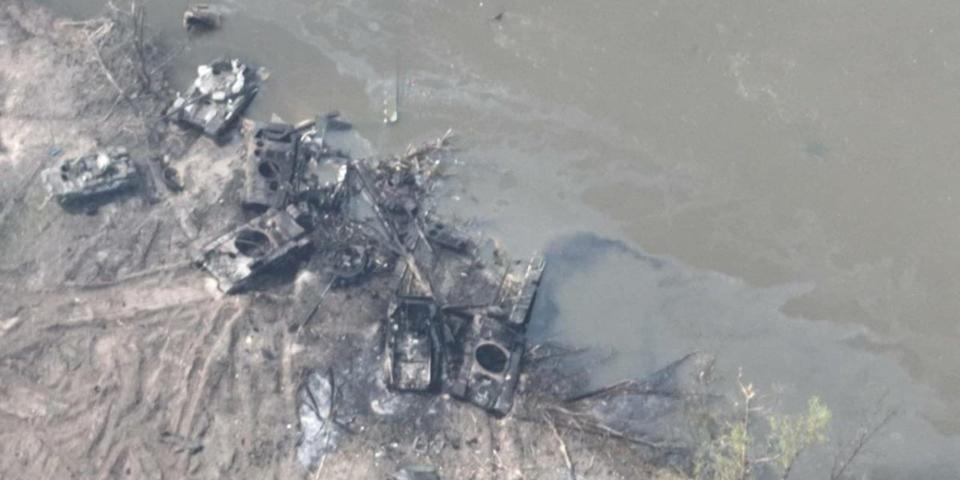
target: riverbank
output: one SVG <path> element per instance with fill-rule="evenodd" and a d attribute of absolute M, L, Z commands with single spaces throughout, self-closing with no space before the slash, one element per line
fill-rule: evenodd
<path fill-rule="evenodd" d="M 530 409 L 499 419 L 446 396 L 395 395 L 380 382 L 380 320 L 387 307 L 392 278 L 374 278 L 362 287 L 325 292 L 323 277 L 310 271 L 258 293 L 225 297 L 190 261 L 197 241 L 242 220 L 236 203 L 242 168 L 237 140 L 220 146 L 162 122 L 161 113 L 171 98 L 163 70 L 170 53 L 139 29 L 136 10 L 111 11 L 107 17 L 83 21 L 61 20 L 27 2 L 16 1 L 0 7 L 0 64 L 5 65 L 0 81 L 0 161 L 7 171 L 0 179 L 0 295 L 6 299 L 0 309 L 0 476 L 17 478 L 385 478 L 407 464 L 433 464 L 444 479 L 563 478 L 574 475 L 602 479 L 641 478 L 672 475 L 647 464 L 650 448 L 545 422 Z M 145 178 L 156 178 L 150 158 L 169 155 L 184 180 L 184 191 L 175 193 L 147 180 L 138 192 L 90 211 L 67 212 L 48 199 L 37 176 L 58 159 L 113 145 L 126 145 Z M 330 405 L 337 410 L 336 448 L 297 455 L 306 441 L 301 409 L 305 382 L 317 372 L 329 372 L 337 381 Z M 315 316 L 310 313 L 323 297 L 323 307 Z"/>

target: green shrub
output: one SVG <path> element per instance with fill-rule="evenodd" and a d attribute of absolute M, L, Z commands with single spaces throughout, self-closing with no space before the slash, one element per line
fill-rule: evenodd
<path fill-rule="evenodd" d="M 754 477 L 757 466 L 768 465 L 779 473 L 782 479 L 788 478 L 797 459 L 806 449 L 826 441 L 826 434 L 832 415 L 828 407 L 816 396 L 809 398 L 806 413 L 792 415 L 764 414 L 750 404 L 756 394 L 751 383 L 744 386 L 741 382 L 740 387 L 743 400 L 742 416 L 736 421 L 729 423 L 714 439 L 700 449 L 695 460 L 694 477 L 699 480 L 747 480 Z M 770 430 L 759 435 L 753 427 L 753 416 L 765 417 Z"/>

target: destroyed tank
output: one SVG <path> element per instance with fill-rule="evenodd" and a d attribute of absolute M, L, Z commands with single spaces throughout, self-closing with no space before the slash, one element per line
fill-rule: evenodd
<path fill-rule="evenodd" d="M 247 287 L 257 274 L 290 259 L 307 249 L 311 243 L 304 229 L 295 221 L 299 212 L 291 206 L 284 210 L 271 210 L 253 219 L 246 224 L 215 239 L 204 246 L 200 255 L 196 260 L 196 264 L 208 272 L 217 280 L 219 289 L 226 293 L 235 293 Z"/>
<path fill-rule="evenodd" d="M 42 173 L 42 180 L 51 196 L 62 204 L 71 204 L 120 192 L 131 188 L 136 184 L 137 174 L 136 168 L 132 165 L 127 149 L 120 147 L 116 147 L 76 158 L 65 159 Z"/>
<path fill-rule="evenodd" d="M 246 179 L 242 206 L 250 211 L 263 212 L 270 208 L 282 208 L 286 203 L 293 189 L 294 176 L 297 166 L 297 156 L 298 136 L 292 125 L 280 123 L 261 123 L 245 120 L 243 128 L 244 136 L 245 166 Z"/>
<path fill-rule="evenodd" d="M 245 109 L 252 101 L 259 89 L 259 77 L 252 69 L 237 59 L 229 60 L 219 60 L 207 65 L 200 65 L 197 70 L 199 74 L 193 84 L 185 95 L 179 94 L 168 111 L 168 117 L 188 127 L 199 130 L 209 137 L 218 140 L 236 123 Z"/>
<path fill-rule="evenodd" d="M 496 319 L 485 315 L 475 315 L 468 324 L 461 345 L 463 356 L 459 371 L 454 377 L 447 379 L 447 389 L 451 395 L 469 402 L 498 416 L 505 416 L 511 409 L 519 378 L 521 362 L 526 345 L 524 335 L 521 331 L 511 327 Z"/>

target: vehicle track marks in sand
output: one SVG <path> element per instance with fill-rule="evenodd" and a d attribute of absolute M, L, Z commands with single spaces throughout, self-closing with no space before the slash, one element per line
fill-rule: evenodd
<path fill-rule="evenodd" d="M 74 462 L 67 458 L 56 448 L 51 447 L 50 442 L 43 437 L 42 432 L 37 431 L 34 426 L 24 423 L 18 430 L 9 432 L 0 433 L 0 472 L 9 471 L 13 463 L 23 464 L 25 460 L 31 460 L 23 478 L 82 478 L 81 474 L 74 468 Z"/>
<path fill-rule="evenodd" d="M 194 361 L 187 376 L 187 393 L 182 412 L 176 424 L 176 433 L 191 439 L 197 426 L 197 421 L 201 413 L 200 404 L 215 392 L 228 366 L 224 359 L 235 340 L 234 328 L 237 322 L 245 313 L 244 305 L 248 302 L 242 299 L 233 299 L 233 301 L 224 304 L 212 321 L 211 327 L 207 332 L 202 343 L 192 350 Z M 224 311 L 231 311 L 228 318 L 221 321 Z"/>

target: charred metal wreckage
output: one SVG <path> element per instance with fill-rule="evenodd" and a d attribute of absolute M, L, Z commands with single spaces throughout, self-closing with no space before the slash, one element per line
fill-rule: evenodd
<path fill-rule="evenodd" d="M 205 246 L 201 257 L 197 259 L 198 265 L 217 279 L 220 289 L 228 294 L 243 290 L 258 273 L 292 260 L 297 255 L 309 248 L 311 241 L 306 236 L 306 231 L 297 223 L 296 218 L 299 213 L 293 205 L 283 210 L 273 210 L 252 220 L 246 224 L 217 238 Z"/>
<path fill-rule="evenodd" d="M 539 255 L 526 262 L 503 263 L 501 251 L 490 261 L 481 261 L 479 243 L 464 231 L 427 211 L 427 196 L 439 165 L 434 154 L 442 151 L 449 135 L 407 154 L 378 159 L 357 159 L 330 144 L 328 136 L 352 128 L 334 112 L 296 125 L 280 122 L 242 121 L 242 167 L 244 175 L 240 206 L 249 218 L 248 222 L 199 243 L 194 263 L 216 279 L 220 290 L 230 295 L 258 287 L 258 280 L 271 271 L 296 269 L 307 256 L 314 255 L 327 265 L 333 287 L 355 286 L 373 273 L 394 273 L 398 279 L 397 289 L 383 317 L 384 375 L 388 388 L 400 392 L 436 393 L 443 391 L 497 415 L 506 415 L 512 406 L 526 344 L 525 328 L 545 264 Z M 198 67 L 198 77 L 187 93 L 178 96 L 167 113 L 167 118 L 219 141 L 234 126 L 259 89 L 260 77 L 240 60 L 220 61 Z M 124 149 L 114 149 L 63 162 L 43 174 L 51 194 L 64 201 L 122 190 L 133 185 L 137 173 Z M 165 182 L 173 192 L 183 188 L 179 178 L 167 175 L 167 159 L 160 159 Z"/>
<path fill-rule="evenodd" d="M 497 278 L 493 286 L 496 293 L 485 302 L 455 305 L 457 292 L 476 290 L 472 282 L 483 282 L 464 272 L 477 266 L 474 240 L 456 227 L 424 212 L 422 207 L 434 166 L 422 152 L 376 160 L 357 160 L 328 146 L 325 141 L 330 116 L 299 124 L 244 122 L 244 164 L 243 209 L 258 216 L 248 224 L 213 240 L 197 262 L 217 279 L 223 292 L 233 293 L 248 287 L 256 274 L 309 249 L 326 260 L 335 286 L 355 285 L 372 272 L 398 272 L 398 286 L 384 318 L 384 373 L 387 386 L 396 391 L 425 393 L 445 391 L 497 415 L 506 415 L 511 409 L 525 346 L 525 327 L 544 268 L 543 258 L 536 256 L 527 262 L 509 264 L 500 270 L 487 266 L 485 279 Z"/>
<path fill-rule="evenodd" d="M 212 30 L 220 27 L 221 17 L 218 12 L 206 4 L 200 4 L 188 8 L 184 13 L 183 18 L 183 25 L 185 29 L 189 31 L 196 30 Z"/>
<path fill-rule="evenodd" d="M 425 393 L 445 391 L 499 416 L 510 412 L 526 345 L 524 331 L 545 264 L 541 257 L 499 268 L 488 266 L 482 278 L 493 284 L 494 297 L 462 307 L 457 292 L 477 290 L 471 282 L 484 282 L 464 271 L 476 268 L 476 242 L 456 227 L 424 211 L 423 206 L 434 164 L 419 150 L 405 156 L 361 161 L 330 147 L 325 141 L 332 117 L 328 115 L 300 124 L 243 122 L 244 181 L 241 208 L 257 216 L 252 222 L 213 240 L 197 262 L 217 279 L 223 292 L 233 293 L 249 287 L 257 274 L 309 250 L 327 260 L 334 287 L 354 285 L 374 271 L 398 273 L 398 286 L 384 318 L 384 373 L 387 386 L 396 391 Z M 337 129 L 348 128 L 338 119 Z"/>

